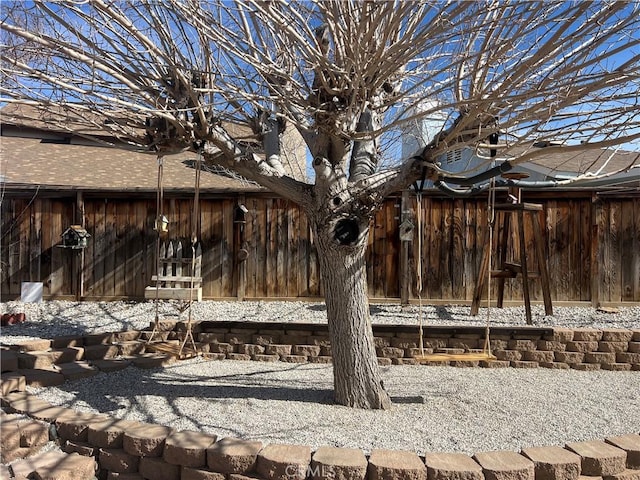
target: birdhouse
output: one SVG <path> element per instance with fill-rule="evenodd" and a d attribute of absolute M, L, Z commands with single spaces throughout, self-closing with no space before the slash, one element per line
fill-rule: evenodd
<path fill-rule="evenodd" d="M 62 235 L 62 247 L 76 249 L 81 249 L 87 247 L 88 241 L 91 236 L 84 228 L 79 225 L 71 225 Z"/>
<path fill-rule="evenodd" d="M 156 218 L 154 225 L 154 230 L 160 232 L 160 233 L 164 233 L 168 232 L 169 222 L 168 218 L 166 216 L 162 215 Z"/>
<path fill-rule="evenodd" d="M 244 204 L 239 204 L 241 205 L 237 205 L 234 211 L 234 223 L 246 223 L 246 214 L 247 214 L 249 210 L 247 208 Z"/>
<path fill-rule="evenodd" d="M 401 224 L 399 228 L 400 236 L 400 241 L 412 241 L 414 236 L 414 232 L 415 226 L 409 219 L 405 219 Z"/>

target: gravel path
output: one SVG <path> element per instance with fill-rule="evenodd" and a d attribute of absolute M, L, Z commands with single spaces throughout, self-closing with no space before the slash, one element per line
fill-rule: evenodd
<path fill-rule="evenodd" d="M 68 383 L 56 388 L 31 389 L 47 401 L 81 410 L 105 412 L 118 417 L 158 423 L 179 429 L 198 430 L 218 435 L 257 439 L 268 442 L 354 447 L 369 451 L 373 448 L 405 449 L 423 454 L 428 451 L 455 451 L 467 453 L 498 449 L 518 450 L 523 447 L 560 444 L 640 431 L 640 372 L 589 372 L 536 369 L 492 369 L 408 366 L 382 367 L 385 385 L 396 403 L 391 411 L 360 411 L 332 405 L 332 366 L 204 360 L 197 358 L 152 371 L 133 368 Z M 154 316 L 153 303 L 97 303 L 47 302 L 38 305 L 1 304 L 3 311 L 25 311 L 30 322 L 1 329 L 0 342 L 11 343 L 21 339 L 146 327 Z M 194 307 L 195 319 L 318 322 L 327 321 L 321 304 L 270 302 L 203 302 Z M 555 308 L 557 316 L 545 318 L 537 307 L 534 320 L 538 325 L 640 328 L 640 307 L 620 309 L 618 314 L 602 314 L 591 309 Z M 468 317 L 468 307 L 426 307 L 428 324 L 484 323 L 484 317 Z M 404 312 L 396 305 L 373 305 L 373 323 L 416 323 L 415 307 Z M 492 310 L 493 325 L 524 325 L 523 309 Z M 175 305 L 163 304 L 163 314 L 175 313 Z"/>

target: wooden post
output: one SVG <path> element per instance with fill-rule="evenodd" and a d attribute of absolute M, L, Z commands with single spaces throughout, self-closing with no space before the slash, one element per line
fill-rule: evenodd
<path fill-rule="evenodd" d="M 501 239 L 498 244 L 498 263 L 499 269 L 503 269 L 507 259 L 507 252 L 508 240 L 511 235 L 511 215 L 507 212 L 500 212 L 502 217 L 502 224 Z M 503 309 L 505 281 L 505 277 L 501 276 L 497 278 L 497 295 L 496 306 Z M 487 248 L 494 248 L 492 244 Z"/>
<path fill-rule="evenodd" d="M 533 214 L 534 246 L 536 251 L 536 255 L 538 263 L 538 269 L 540 276 L 545 310 L 545 314 L 549 316 L 553 315 L 552 301 L 550 291 L 550 280 L 548 272 L 546 256 L 544 252 L 542 230 L 539 218 L 542 213 L 541 211 L 537 214 Z"/>
<path fill-rule="evenodd" d="M 518 229 L 518 234 L 520 246 L 520 261 L 523 293 L 524 297 L 525 307 L 526 322 L 528 325 L 532 325 L 531 304 L 530 300 L 529 279 L 528 266 L 524 225 L 525 220 L 524 217 L 524 210 L 520 209 L 517 213 Z"/>

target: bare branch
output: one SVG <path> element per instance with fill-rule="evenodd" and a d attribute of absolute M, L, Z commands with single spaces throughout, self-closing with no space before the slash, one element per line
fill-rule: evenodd
<path fill-rule="evenodd" d="M 637 93 L 640 89 L 640 5 L 632 2 L 402 2 L 315 1 L 301 2 L 265 2 L 261 0 L 109 3 L 104 1 L 50 3 L 39 0 L 30 4 L 17 2 L 3 8 L 0 100 L 27 103 L 80 118 L 89 110 L 104 120 L 91 119 L 95 128 L 147 151 L 193 149 L 208 143 L 216 148 L 215 160 L 270 188 L 282 181 L 290 192 L 290 172 L 304 170 L 304 166 L 286 164 L 283 139 L 297 129 L 312 157 L 327 160 L 333 173 L 322 178 L 346 179 L 352 187 L 384 190 L 406 187 L 428 165 L 434 176 L 452 174 L 438 161 L 449 152 L 473 148 L 479 161 L 467 170 L 456 170 L 456 175 L 472 177 L 489 168 L 496 158 L 484 154 L 489 137 L 500 135 L 499 157 L 514 165 L 536 159 L 541 153 L 526 147 L 541 141 L 562 143 L 564 152 L 629 145 L 638 141 L 640 118 Z M 398 147 L 408 127 L 431 122 L 429 137 L 420 141 L 430 146 L 416 157 L 400 158 Z M 585 168 L 576 176 L 611 175 L 611 163 Z M 259 127 L 251 139 L 238 137 L 228 125 Z M 334 191 L 324 185 L 317 175 L 316 186 L 322 192 Z M 516 157 L 500 157 L 510 150 Z"/>

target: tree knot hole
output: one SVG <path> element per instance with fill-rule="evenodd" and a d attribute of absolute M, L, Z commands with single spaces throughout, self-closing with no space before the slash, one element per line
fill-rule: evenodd
<path fill-rule="evenodd" d="M 360 229 L 358 222 L 355 218 L 342 218 L 336 224 L 334 230 L 334 237 L 340 245 L 352 245 L 357 242 L 360 234 Z"/>

